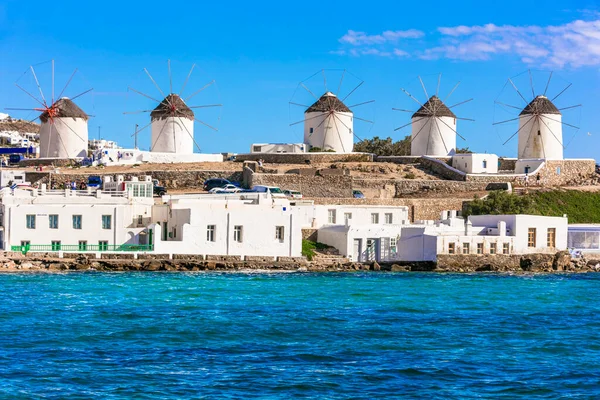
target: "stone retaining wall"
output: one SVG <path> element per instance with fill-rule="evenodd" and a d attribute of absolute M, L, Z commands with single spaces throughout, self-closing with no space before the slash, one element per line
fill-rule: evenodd
<path fill-rule="evenodd" d="M 374 160 L 376 162 L 388 162 L 397 164 L 410 165 L 420 164 L 421 156 L 376 156 Z"/>
<path fill-rule="evenodd" d="M 352 198 L 352 190 L 353 186 L 352 177 L 348 175 L 309 176 L 294 174 L 266 174 L 254 173 L 250 178 L 249 184 L 253 186 L 260 185 L 281 187 L 281 189 L 296 190 L 300 191 L 305 197 L 313 197 Z"/>
<path fill-rule="evenodd" d="M 373 154 L 365 153 L 350 153 L 346 154 L 338 153 L 255 153 L 253 154 L 240 154 L 236 156 L 236 162 L 251 161 L 257 161 L 261 159 L 266 163 L 293 164 L 324 163 L 337 162 L 373 162 Z"/>
<path fill-rule="evenodd" d="M 425 157 L 420 157 L 420 165 L 424 168 L 443 178 L 450 180 L 459 181 L 465 181 L 465 174 L 455 169 L 448 164 L 452 160 L 440 159 L 436 159 Z"/>
<path fill-rule="evenodd" d="M 308 240 L 316 242 L 317 240 L 317 235 L 318 231 L 317 229 L 307 228 L 306 229 L 302 229 L 302 239 L 304 240 Z"/>

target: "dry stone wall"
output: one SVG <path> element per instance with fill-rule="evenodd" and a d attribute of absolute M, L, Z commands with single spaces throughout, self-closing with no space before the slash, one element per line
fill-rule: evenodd
<path fill-rule="evenodd" d="M 266 163 L 291 164 L 326 163 L 335 162 L 373 162 L 373 154 L 365 153 L 349 153 L 345 154 L 341 153 L 254 153 L 252 154 L 240 154 L 236 156 L 236 161 L 240 162 L 247 161 L 257 161 L 261 159 Z"/>
<path fill-rule="evenodd" d="M 352 198 L 352 177 L 348 175 L 309 176 L 294 174 L 266 174 L 256 173 L 251 175 L 251 186 L 259 185 L 280 187 L 281 189 L 298 190 L 306 197 Z"/>

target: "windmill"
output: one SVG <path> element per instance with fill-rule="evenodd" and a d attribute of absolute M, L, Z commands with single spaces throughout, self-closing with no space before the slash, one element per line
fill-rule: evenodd
<path fill-rule="evenodd" d="M 411 139 L 411 156 L 444 156 L 453 155 L 456 151 L 456 135 L 465 141 L 466 139 L 457 132 L 457 120 L 475 121 L 473 119 L 457 117 L 452 110 L 453 108 L 472 101 L 472 98 L 457 103 L 449 107 L 445 104 L 461 83 L 459 81 L 442 100 L 439 96 L 442 75 L 438 74 L 435 94 L 430 97 L 422 78 L 418 76 L 418 80 L 427 100 L 422 102 L 404 88 L 400 90 L 414 102 L 420 106 L 416 111 L 402 108 L 393 108 L 393 110 L 412 114 L 410 122 L 394 129 L 394 131 L 399 131 L 409 126 L 412 126 Z"/>
<path fill-rule="evenodd" d="M 154 97 L 131 87 L 127 89 L 155 102 L 156 106 L 150 109 L 128 112 L 123 114 L 133 114 L 150 113 L 150 122 L 139 130 L 136 125 L 135 137 L 137 143 L 137 136 L 147 128 L 151 126 L 151 139 L 150 152 L 185 154 L 192 154 L 195 146 L 200 152 L 200 147 L 194 138 L 194 121 L 214 131 L 218 131 L 218 128 L 198 118 L 193 109 L 220 108 L 223 104 L 205 104 L 188 106 L 187 102 L 216 83 L 213 79 L 184 98 L 182 96 L 196 66 L 193 64 L 178 94 L 173 91 L 173 82 L 171 66 L 171 60 L 168 60 L 169 93 L 166 95 L 148 70 L 144 67 L 144 72 L 162 97 L 162 100 L 158 100 Z"/>
<path fill-rule="evenodd" d="M 58 96 L 55 98 L 55 62 L 51 59 L 51 96 L 48 103 L 33 65 L 28 68 L 15 84 L 19 89 L 35 101 L 39 106 L 32 108 L 5 108 L 9 110 L 32 111 L 41 113 L 32 122 L 39 118 L 41 122 L 40 133 L 40 158 L 54 158 L 65 159 L 86 157 L 88 148 L 88 115 L 74 103 L 75 99 L 92 91 L 94 89 L 89 89 L 70 98 L 63 96 L 76 73 L 77 69 L 73 72 Z M 28 74 L 34 81 L 40 96 L 39 98 L 18 84 L 18 81 Z"/>
<path fill-rule="evenodd" d="M 537 94 L 534 83 L 534 75 L 530 69 L 516 76 L 508 79 L 501 93 L 495 101 L 495 105 L 506 112 L 519 113 L 518 116 L 492 123 L 496 126 L 518 121 L 518 128 L 502 145 L 509 143 L 514 137 L 518 135 L 518 159 L 541 159 L 562 160 L 565 147 L 563 137 L 563 125 L 579 130 L 577 126 L 564 122 L 561 111 L 582 107 L 580 104 L 557 108 L 553 102 L 563 95 L 573 84 L 569 83 L 554 96 L 547 97 L 552 82 L 553 72 L 549 73 L 548 78 L 545 82 L 544 91 Z M 524 94 L 518 89 L 519 78 L 523 79 L 527 76 L 531 93 L 530 99 L 528 93 Z M 498 100 L 504 93 L 507 87 L 519 103 L 521 101 L 524 107 L 515 105 L 513 100 Z"/>
<path fill-rule="evenodd" d="M 374 100 L 368 100 L 349 106 L 344 103 L 365 83 L 347 70 L 328 70 L 322 69 L 299 83 L 290 102 L 290 114 L 299 107 L 304 108 L 304 118 L 290 123 L 290 127 L 304 123 L 304 143 L 308 145 L 310 149 L 317 149 L 342 153 L 352 153 L 354 144 L 354 137 L 362 141 L 356 134 L 354 128 L 354 120 L 373 125 L 374 121 L 356 116 L 353 110 L 356 107 L 374 103 Z M 327 73 L 330 77 L 336 73 L 342 73 L 335 87 L 335 92 L 328 86 Z M 344 87 L 344 82 L 348 82 L 350 78 L 355 81 L 353 86 Z M 307 93 L 311 97 L 300 103 L 298 97 L 308 97 Z M 318 96 L 314 94 L 324 93 Z"/>

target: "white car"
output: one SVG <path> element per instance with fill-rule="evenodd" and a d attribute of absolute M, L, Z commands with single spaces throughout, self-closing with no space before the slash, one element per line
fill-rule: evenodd
<path fill-rule="evenodd" d="M 302 199 L 303 197 L 303 196 L 299 191 L 289 190 L 284 190 L 283 192 L 285 196 L 291 199 Z"/>
<path fill-rule="evenodd" d="M 240 188 L 239 188 L 232 184 L 228 184 L 222 187 L 216 187 L 208 191 L 212 194 L 221 193 L 236 193 L 240 191 Z"/>

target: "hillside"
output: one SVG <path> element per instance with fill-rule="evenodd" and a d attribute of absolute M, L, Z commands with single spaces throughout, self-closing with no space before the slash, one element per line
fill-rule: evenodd
<path fill-rule="evenodd" d="M 21 133 L 39 133 L 40 129 L 40 125 L 36 123 L 31 122 L 24 120 L 20 120 L 7 118 L 5 119 L 0 119 L 0 131 L 15 131 Z"/>
<path fill-rule="evenodd" d="M 600 223 L 600 192 L 584 192 L 576 190 L 559 190 L 555 191 L 540 191 L 532 193 L 528 195 L 533 200 L 534 208 L 538 214 L 552 216 L 561 216 L 566 213 L 569 219 L 569 223 Z"/>
<path fill-rule="evenodd" d="M 570 223 L 600 223 L 600 192 L 593 192 L 574 190 L 535 190 L 523 195 L 512 194 L 502 191 L 493 191 L 484 199 L 477 198 L 465 205 L 462 215 L 503 214 L 530 214 L 548 216 L 560 216 L 567 215 Z"/>

